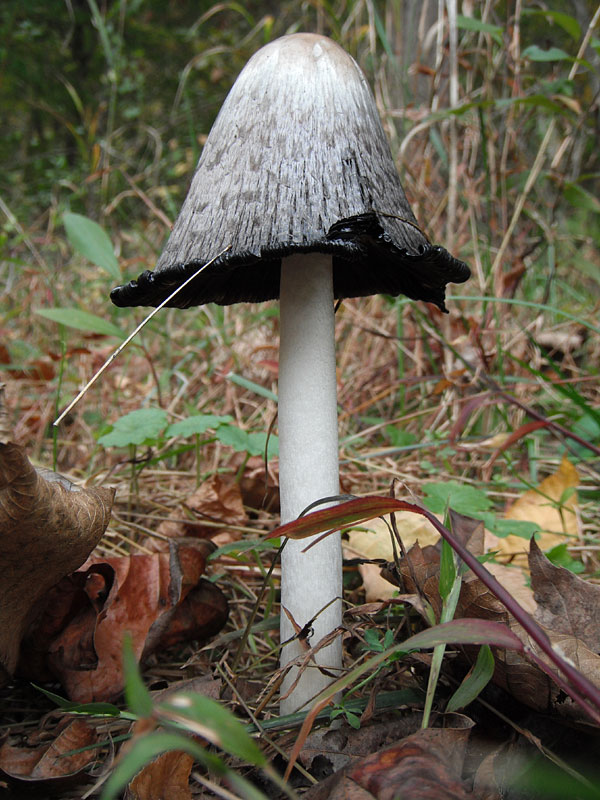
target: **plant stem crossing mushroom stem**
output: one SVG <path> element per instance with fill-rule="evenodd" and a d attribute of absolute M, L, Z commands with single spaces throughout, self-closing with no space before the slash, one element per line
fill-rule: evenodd
<path fill-rule="evenodd" d="M 297 518 L 306 506 L 318 499 L 339 494 L 339 478 L 333 284 L 332 258 L 327 255 L 313 253 L 290 256 L 282 260 L 280 298 L 279 430 L 281 518 L 283 523 Z M 309 644 L 313 645 L 341 624 L 342 562 L 340 533 L 329 536 L 312 549 L 303 552 L 311 540 L 288 541 L 282 553 L 282 572 L 287 578 L 282 584 L 282 605 L 301 628 L 316 615 Z M 291 697 L 281 703 L 281 714 L 291 713 L 305 704 L 332 681 L 311 662 Z M 317 654 L 314 660 L 334 673 L 341 669 L 341 636 Z M 283 649 L 282 666 L 305 652 L 301 642 L 294 640 Z M 281 639 L 285 641 L 294 636 L 294 627 L 283 610 L 281 620 Z M 284 695 L 298 675 L 295 667 L 288 674 L 282 688 Z"/>

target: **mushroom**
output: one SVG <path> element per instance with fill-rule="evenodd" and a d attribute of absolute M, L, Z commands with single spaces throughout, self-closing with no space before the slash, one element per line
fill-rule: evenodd
<path fill-rule="evenodd" d="M 207 139 L 187 197 L 154 272 L 146 271 L 136 280 L 114 289 L 110 297 L 117 306 L 156 305 L 218 252 L 222 254 L 168 304 L 182 308 L 212 302 L 224 304 L 280 298 L 279 461 L 282 523 L 296 518 L 311 502 L 339 494 L 334 321 L 334 299 L 385 293 L 429 301 L 444 310 L 445 284 L 466 281 L 470 269 L 439 246 L 432 246 L 418 226 L 407 202 L 367 80 L 354 60 L 338 44 L 320 35 L 301 33 L 282 37 L 261 48 L 248 62 L 227 97 Z M 292 621 L 301 629 L 309 623 L 312 646 L 341 624 L 342 562 L 340 536 L 336 533 L 304 553 L 307 542 L 288 541 L 282 555 L 281 641 L 286 643 L 295 636 Z M 297 666 L 289 670 L 282 688 L 281 713 L 291 713 L 316 695 L 341 669 L 341 636 L 319 651 L 290 694 L 285 697 L 297 676 Z M 297 637 L 282 649 L 282 667 L 305 652 Z"/>

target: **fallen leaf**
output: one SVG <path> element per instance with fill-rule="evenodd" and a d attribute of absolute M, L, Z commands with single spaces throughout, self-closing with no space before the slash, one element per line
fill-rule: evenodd
<path fill-rule="evenodd" d="M 194 760 L 192 756 L 181 751 L 169 751 L 159 756 L 143 768 L 130 783 L 125 794 L 125 800 L 193 800 L 189 784 L 189 779 Z"/>
<path fill-rule="evenodd" d="M 469 730 L 448 728 L 441 729 L 430 728 L 412 733 L 395 744 L 373 753 L 332 776 L 304 795 L 307 800 L 394 800 L 403 796 L 415 800 L 466 800 L 474 795 L 463 786 L 460 776 Z"/>
<path fill-rule="evenodd" d="M 277 461 L 269 460 L 266 474 L 263 456 L 251 456 L 247 459 L 247 453 L 235 452 L 227 464 L 237 474 L 242 466 L 243 472 L 239 484 L 244 505 L 252 509 L 269 511 L 273 513 L 278 513 L 280 509 Z"/>
<path fill-rule="evenodd" d="M 556 472 L 542 480 L 537 488 L 526 491 L 505 513 L 505 519 L 520 520 L 537 523 L 542 530 L 536 536 L 540 549 L 546 550 L 578 535 L 577 517 L 576 513 L 578 504 L 576 489 L 579 481 L 578 471 L 564 456 L 561 464 Z M 527 554 L 529 550 L 529 540 L 512 534 L 505 537 L 497 537 L 491 548 L 499 551 L 499 560 L 508 560 L 521 566 L 527 566 Z M 570 489 L 572 492 L 559 508 L 557 504 L 561 503 Z"/>
<path fill-rule="evenodd" d="M 361 529 L 354 529 L 349 532 L 347 540 L 344 544 L 347 557 L 358 557 L 368 559 L 383 559 L 391 562 L 393 558 L 393 548 L 388 525 L 382 519 L 374 519 L 361 526 Z M 397 528 L 406 551 L 417 541 L 421 547 L 434 544 L 439 540 L 440 535 L 428 520 L 406 511 L 400 511 L 395 514 Z M 367 602 L 390 599 L 397 592 L 397 588 L 381 576 L 381 568 L 375 564 L 361 564 L 359 569 L 363 582 Z"/>
<path fill-rule="evenodd" d="M 232 535 L 229 525 L 242 526 L 247 524 L 248 517 L 244 509 L 240 486 L 234 479 L 215 474 L 201 484 L 195 492 L 188 496 L 182 504 L 182 509 L 178 520 L 165 520 L 158 528 L 158 533 L 171 538 L 189 537 L 210 539 L 221 545 L 240 538 L 239 534 Z M 154 537 L 147 542 L 153 550 L 165 549 L 165 545 Z M 222 540 L 218 538 L 221 533 L 226 533 L 226 539 Z M 203 520 L 214 524 L 203 524 Z"/>
<path fill-rule="evenodd" d="M 96 753 L 93 749 L 67 755 L 67 754 L 93 744 L 98 740 L 95 729 L 85 720 L 65 717 L 55 739 L 37 746 L 32 746 L 27 742 L 18 745 L 5 742 L 0 749 L 0 771 L 14 782 L 26 783 L 32 789 L 37 783 L 41 787 L 46 787 L 46 793 L 55 791 L 59 787 L 80 783 L 86 777 L 82 772 L 96 760 Z"/>
<path fill-rule="evenodd" d="M 532 589 L 537 604 L 536 619 L 541 625 L 557 633 L 575 636 L 594 652 L 600 652 L 600 586 L 592 584 L 564 568 L 553 565 L 542 552 L 535 541 L 532 541 L 529 556 Z"/>
<path fill-rule="evenodd" d="M 23 448 L 8 440 L 7 420 L 4 414 L 0 447 L 0 563 L 2 574 L 0 589 L 0 681 L 14 672 L 24 631 L 35 612 L 36 605 L 51 587 L 82 564 L 99 541 L 108 525 L 115 490 L 102 488 L 90 489 L 78 487 L 62 476 L 47 470 L 38 471 L 30 463 Z M 2 391 L 0 387 L 0 409 L 3 405 Z"/>
<path fill-rule="evenodd" d="M 72 603 L 61 600 L 67 612 L 61 623 L 52 613 L 40 619 L 29 632 L 20 670 L 32 678 L 31 665 L 45 664 L 45 668 L 60 679 L 69 699 L 82 703 L 115 699 L 123 690 L 123 678 L 121 658 L 123 636 L 127 632 L 131 633 L 134 652 L 139 662 L 160 647 L 166 647 L 183 640 L 209 638 L 225 624 L 228 614 L 227 600 L 216 585 L 202 579 L 207 556 L 213 547 L 208 542 L 196 541 L 192 544 L 181 543 L 171 542 L 170 552 L 90 560 L 82 570 L 55 588 L 55 594 L 64 596 L 68 587 L 72 589 Z M 49 596 L 47 606 L 52 610 L 53 600 Z"/>

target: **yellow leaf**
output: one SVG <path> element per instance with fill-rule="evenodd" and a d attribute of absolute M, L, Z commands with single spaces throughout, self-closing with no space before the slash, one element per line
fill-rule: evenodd
<path fill-rule="evenodd" d="M 567 499 L 560 503 L 568 489 L 575 490 L 579 481 L 579 475 L 573 464 L 564 457 L 557 471 L 543 480 L 536 489 L 527 490 L 505 513 L 505 519 L 523 520 L 537 523 L 541 529 L 537 539 L 539 547 L 544 551 L 564 542 L 570 537 L 578 536 L 577 511 L 578 503 L 577 494 L 574 490 Z M 510 535 L 504 538 L 498 538 L 492 548 L 499 550 L 499 560 L 511 560 L 511 563 L 527 566 L 527 554 L 529 550 L 529 542 L 521 537 Z"/>

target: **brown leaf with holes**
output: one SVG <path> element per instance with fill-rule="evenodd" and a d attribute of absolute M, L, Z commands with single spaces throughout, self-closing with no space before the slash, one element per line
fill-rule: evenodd
<path fill-rule="evenodd" d="M 39 785 L 40 788 L 47 787 L 46 792 L 55 791 L 81 782 L 86 777 L 82 771 L 96 760 L 96 753 L 93 749 L 67 755 L 72 751 L 93 745 L 98 738 L 94 727 L 84 720 L 65 717 L 62 721 L 56 738 L 34 746 L 29 742 L 24 742 L 19 745 L 7 741 L 0 748 L 0 773 L 16 785 L 26 783 L 29 788 Z"/>
<path fill-rule="evenodd" d="M 114 494 L 110 488 L 89 489 L 78 487 L 62 476 L 47 470 L 36 470 L 29 461 L 23 448 L 11 442 L 6 414 L 2 412 L 0 440 L 0 566 L 2 573 L 0 588 L 0 680 L 13 673 L 18 659 L 19 647 L 26 627 L 36 612 L 36 606 L 52 586 L 81 565 L 101 538 L 108 525 Z M 0 411 L 4 405 L 0 387 Z"/>
<path fill-rule="evenodd" d="M 158 648 L 172 645 L 182 640 L 205 639 L 217 632 L 225 624 L 228 614 L 227 601 L 218 587 L 202 578 L 207 556 L 213 548 L 210 542 L 170 543 L 170 552 L 90 560 L 84 569 L 56 587 L 53 595 L 48 595 L 48 613 L 30 630 L 23 650 L 20 671 L 33 679 L 41 679 L 30 671 L 44 665 L 51 674 L 60 679 L 69 698 L 80 703 L 115 699 L 123 690 L 123 676 L 121 658 L 123 636 L 127 631 L 132 637 L 133 650 L 138 660 L 143 660 Z M 65 615 L 61 621 L 53 612 L 54 598 L 62 605 Z M 70 602 L 66 596 L 70 586 Z"/>
<path fill-rule="evenodd" d="M 193 800 L 189 784 L 189 778 L 194 761 L 193 757 L 183 751 L 171 751 L 162 754 L 144 767 L 129 784 L 125 796 L 125 800 L 180 800 Z"/>
<path fill-rule="evenodd" d="M 403 796 L 415 800 L 466 800 L 477 797 L 465 788 L 460 778 L 469 729 L 430 728 L 413 733 L 394 744 L 371 754 L 347 768 L 336 773 L 306 794 L 307 800 L 394 800 Z"/>

